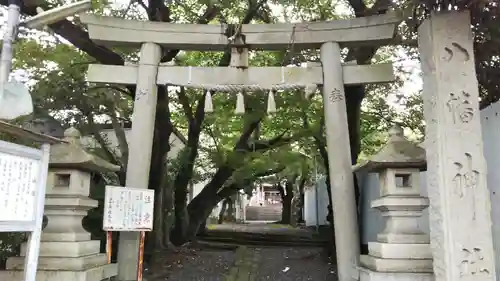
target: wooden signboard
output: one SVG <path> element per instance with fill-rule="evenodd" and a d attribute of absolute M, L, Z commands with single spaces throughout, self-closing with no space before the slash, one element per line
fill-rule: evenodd
<path fill-rule="evenodd" d="M 107 232 L 106 250 L 108 259 L 108 263 L 111 263 L 112 251 L 112 237 L 111 233 L 114 231 L 120 231 L 139 232 L 139 251 L 137 267 L 137 281 L 142 281 L 143 261 L 144 250 L 145 232 L 153 230 L 154 194 L 154 190 L 132 188 L 117 186 L 106 186 L 103 221 L 103 229 Z"/>
<path fill-rule="evenodd" d="M 25 281 L 35 281 L 36 275 L 44 209 L 44 203 L 48 168 L 50 144 L 43 144 L 40 150 L 8 142 L 0 141 L 0 232 L 28 232 L 29 234 L 25 266 Z"/>
<path fill-rule="evenodd" d="M 106 186 L 103 222 L 103 229 L 107 231 L 152 231 L 153 227 L 154 197 L 154 190 L 131 188 L 115 186 Z"/>

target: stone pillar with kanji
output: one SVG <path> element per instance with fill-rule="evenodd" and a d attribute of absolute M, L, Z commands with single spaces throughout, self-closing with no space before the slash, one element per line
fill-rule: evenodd
<path fill-rule="evenodd" d="M 425 150 L 409 141 L 403 136 L 403 129 L 399 126 L 395 126 L 389 130 L 389 141 L 381 150 L 368 161 L 355 169 L 379 174 L 380 198 L 372 201 L 371 207 L 380 211 L 385 220 L 385 229 L 377 235 L 377 240 L 368 243 L 369 254 L 360 257 L 360 281 L 385 281 L 389 280 L 408 281 L 430 281 L 434 280 L 432 268 L 432 259 L 429 236 L 419 229 L 418 218 L 422 216 L 422 211 L 429 207 L 429 199 L 421 195 L 420 172 L 426 169 Z"/>
<path fill-rule="evenodd" d="M 434 274 L 437 281 L 496 281 L 495 256 L 493 239 L 490 192 L 487 185 L 487 165 L 484 155 L 479 103 L 480 97 L 477 77 L 474 44 L 473 24 L 469 11 L 449 11 L 447 12 L 435 12 L 418 27 L 418 39 L 422 70 L 424 115 L 426 126 L 426 146 L 428 166 L 427 177 L 428 195 L 430 199 L 429 221 Z"/>
<path fill-rule="evenodd" d="M 119 167 L 85 151 L 80 142 L 80 132 L 72 127 L 64 132 L 64 143 L 53 145 L 51 149 L 44 214 L 47 218 L 48 222 L 42 233 L 38 269 L 36 280 L 41 281 L 67 280 L 76 281 L 100 281 L 117 275 L 117 264 L 108 264 L 106 254 L 100 253 L 100 241 L 91 239 L 91 234 L 82 227 L 82 220 L 89 210 L 98 206 L 98 201 L 89 198 L 92 173 L 117 171 Z M 21 249 L 21 256 L 7 259 L 7 271 L 0 271 L 0 280 L 19 281 L 23 280 L 24 257 L 26 253 L 26 244 L 22 244 Z"/>

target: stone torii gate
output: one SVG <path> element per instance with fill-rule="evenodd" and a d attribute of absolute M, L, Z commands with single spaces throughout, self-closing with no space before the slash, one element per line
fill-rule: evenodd
<path fill-rule="evenodd" d="M 147 188 L 149 174 L 157 96 L 157 85 L 197 86 L 206 89 L 211 88 L 218 89 L 217 85 L 241 87 L 273 89 L 290 86 L 322 85 L 323 94 L 332 197 L 339 199 L 332 202 L 335 225 L 335 236 L 339 281 L 358 280 L 359 238 L 356 207 L 352 174 L 345 99 L 344 85 L 390 82 L 394 80 L 392 64 L 368 65 L 343 65 L 341 61 L 341 47 L 364 44 L 381 45 L 393 39 L 399 19 L 392 15 L 386 15 L 335 21 L 288 24 L 243 24 L 240 29 L 241 36 L 236 41 L 224 34 L 227 26 L 146 22 L 82 14 L 81 19 L 88 27 L 90 38 L 100 45 L 140 48 L 140 62 L 136 65 L 115 66 L 111 65 L 90 65 L 87 78 L 91 82 L 130 84 L 137 84 L 132 121 L 133 125 L 129 143 L 129 155 L 126 182 L 128 187 Z M 233 48 L 274 50 L 289 48 L 292 40 L 294 49 L 321 48 L 321 65 L 302 68 L 272 67 L 247 67 L 247 56 L 241 56 L 229 67 L 181 67 L 160 65 L 161 46 L 168 49 L 223 51 L 229 46 Z M 126 281 L 135 280 L 137 255 L 139 237 L 134 233 L 121 233 L 118 257 L 119 267 L 119 280 Z"/>

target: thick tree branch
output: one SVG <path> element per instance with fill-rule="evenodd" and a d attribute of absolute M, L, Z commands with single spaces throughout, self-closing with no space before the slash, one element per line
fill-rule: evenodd
<path fill-rule="evenodd" d="M 323 161 L 326 171 L 327 175 L 329 172 L 329 167 L 328 156 L 326 148 L 326 144 L 322 135 L 324 131 L 324 124 L 325 126 L 324 120 L 325 120 L 323 115 L 320 119 L 320 124 L 319 128 L 317 132 L 313 132 L 312 134 L 315 145 Z M 309 120 L 308 122 L 307 116 L 304 112 L 303 114 L 303 124 L 306 129 L 310 129 Z"/>
<path fill-rule="evenodd" d="M 203 188 L 202 193 L 208 193 L 217 192 L 222 185 L 231 177 L 233 173 L 238 167 L 232 163 L 226 162 L 218 168 L 216 172 L 208 184 Z M 258 120 L 251 122 L 243 132 L 234 147 L 233 152 L 239 153 L 246 154 L 247 150 L 245 149 L 248 145 L 249 138 L 257 127 L 261 120 L 262 119 L 258 119 Z M 193 200 L 188 207 L 192 205 Z"/>
<path fill-rule="evenodd" d="M 113 128 L 118 141 L 119 148 L 121 153 L 121 157 L 122 169 L 126 171 L 128 162 L 129 151 L 128 144 L 123 126 L 120 123 L 116 115 L 116 109 L 112 100 L 110 103 L 109 101 L 107 106 L 108 110 L 108 114 L 110 117 L 112 125 Z"/>
<path fill-rule="evenodd" d="M 314 136 L 314 141 L 316 146 L 323 161 L 323 163 L 328 174 L 329 170 L 329 164 L 327 151 L 325 146 L 321 140 L 318 136 Z"/>
<path fill-rule="evenodd" d="M 378 14 L 384 14 L 390 6 L 390 2 L 387 0 L 377 0 L 374 4 L 371 9 L 368 9 L 362 0 L 349 0 L 350 5 L 351 5 L 355 12 L 355 17 L 363 17 Z M 350 48 L 347 56 L 346 61 L 356 60 L 358 64 L 368 64 L 375 54 L 378 48 L 379 47 L 373 46 L 365 46 L 367 47 Z"/>
<path fill-rule="evenodd" d="M 186 94 L 185 89 L 184 87 L 181 87 L 179 91 L 177 91 L 178 98 L 180 103 L 181 103 L 184 113 L 189 123 L 193 122 L 194 120 L 193 113 L 191 107 L 189 103 L 189 99 Z"/>
<path fill-rule="evenodd" d="M 123 65 L 124 61 L 121 56 L 106 47 L 95 44 L 89 37 L 89 34 L 80 27 L 65 19 L 48 26 L 54 31 L 54 32 L 68 41 L 77 48 L 95 59 L 102 64 L 117 65 Z M 21 12 L 26 15 L 32 16 L 37 15 L 36 9 L 36 5 L 30 6 L 23 5 L 21 8 Z M 52 8 L 47 2 L 41 2 L 36 4 L 45 10 Z M 135 86 L 126 86 L 130 93 L 128 95 L 135 96 Z M 8 1 L 6 0 L 0 0 L 0 5 L 8 6 Z"/>
<path fill-rule="evenodd" d="M 207 24 L 215 18 L 220 12 L 220 8 L 216 5 L 212 5 L 208 6 L 204 13 L 196 22 L 198 24 Z M 175 58 L 180 51 L 181 50 L 175 49 L 177 50 L 169 50 L 164 52 L 164 54 L 161 59 L 161 62 L 168 62 Z"/>
<path fill-rule="evenodd" d="M 80 50 L 86 53 L 90 56 L 96 59 L 99 63 L 111 65 L 124 65 L 124 59 L 118 54 L 106 47 L 96 44 L 89 38 L 89 34 L 80 27 L 65 19 L 50 25 L 49 26 L 55 33 L 64 38 Z M 156 0 L 149 1 L 150 7 L 145 7 L 146 9 L 151 20 L 162 21 L 170 21 L 169 12 L 168 8 L 160 1 Z M 53 7 L 46 2 L 41 1 L 35 5 L 22 5 L 21 12 L 26 15 L 33 16 L 37 14 L 36 9 L 37 6 L 47 10 Z M 201 24 L 205 24 L 211 21 L 220 12 L 217 6 L 213 5 L 208 7 L 204 14 L 198 19 L 197 23 Z M 166 51 L 162 59 L 162 63 L 172 60 L 180 50 L 174 50 L 172 51 Z M 130 96 L 134 97 L 136 86 L 133 85 L 126 86 Z M 0 0 L 0 5 L 7 6 L 9 0 Z M 145 6 L 143 2 L 138 3 Z"/>
<path fill-rule="evenodd" d="M 213 131 L 210 127 L 207 127 L 207 131 L 210 136 L 214 142 L 214 145 L 218 153 L 221 154 L 222 152 L 220 150 L 219 142 L 217 140 Z"/>
<path fill-rule="evenodd" d="M 248 124 L 247 128 L 244 130 L 236 144 L 234 148 L 234 151 L 241 152 L 246 152 L 250 151 L 249 148 L 248 142 L 250 138 L 253 133 L 257 128 L 261 122 L 262 118 L 259 118 L 259 119 Z"/>
<path fill-rule="evenodd" d="M 267 140 L 260 140 L 255 142 L 252 146 L 248 146 L 248 150 L 251 151 L 263 151 L 271 149 L 282 145 L 287 144 L 296 139 L 298 137 L 284 137 L 284 134 L 288 131 L 285 131 L 285 132 L 274 138 L 266 141 Z"/>
<path fill-rule="evenodd" d="M 278 167 L 257 173 L 254 174 L 249 177 L 245 178 L 242 182 L 237 183 L 237 182 L 232 183 L 222 188 L 217 194 L 217 196 L 221 199 L 228 197 L 232 195 L 246 186 L 251 184 L 260 178 L 270 176 L 279 173 L 284 170 L 285 170 L 286 166 L 282 165 L 278 166 Z"/>
<path fill-rule="evenodd" d="M 348 2 L 353 9 L 356 17 L 363 17 L 367 9 L 367 8 L 363 0 L 348 0 Z"/>
<path fill-rule="evenodd" d="M 110 162 L 121 167 L 122 167 L 122 163 L 117 159 L 115 154 L 109 148 L 107 143 L 102 136 L 97 124 L 93 121 L 93 117 L 94 117 L 92 113 L 88 111 L 82 111 L 83 113 L 87 118 L 88 124 L 91 132 L 97 142 L 98 142 L 102 149 L 104 153 Z"/>
<path fill-rule="evenodd" d="M 185 145 L 187 144 L 187 140 L 185 136 L 173 125 L 175 124 L 171 124 L 172 126 L 172 134 L 173 132 L 175 136 Z"/>
<path fill-rule="evenodd" d="M 118 86 L 112 85 L 98 85 L 89 88 L 89 91 L 103 89 L 112 89 L 124 94 L 129 95 L 129 92 L 125 90 Z"/>

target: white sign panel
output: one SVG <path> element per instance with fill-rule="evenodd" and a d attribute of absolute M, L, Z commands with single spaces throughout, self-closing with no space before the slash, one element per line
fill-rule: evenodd
<path fill-rule="evenodd" d="M 38 180 L 40 165 L 40 160 L 37 160 L 10 154 L 0 152 L 0 211 L 0 221 L 35 222 L 36 199 L 38 184 Z"/>
<path fill-rule="evenodd" d="M 0 141 L 0 231 L 11 232 L 33 232 L 37 227 L 37 221 L 43 217 L 43 206 L 45 194 L 46 177 L 47 171 L 49 146 L 41 150 L 3 141 Z"/>
<path fill-rule="evenodd" d="M 131 188 L 115 186 L 106 186 L 103 222 L 103 229 L 107 231 L 151 231 L 153 227 L 154 197 L 154 190 Z"/>
<path fill-rule="evenodd" d="M 45 192 L 47 177 L 50 148 L 50 144 L 42 144 L 41 150 L 6 142 L 0 140 L 0 232 L 29 232 L 29 238 L 27 242 L 27 253 L 24 274 L 24 281 L 35 281 L 37 269 L 44 208 Z"/>

